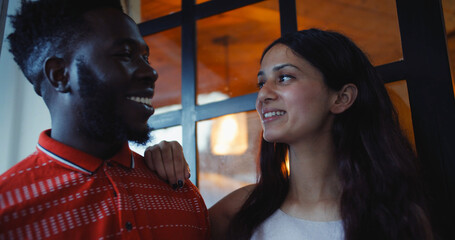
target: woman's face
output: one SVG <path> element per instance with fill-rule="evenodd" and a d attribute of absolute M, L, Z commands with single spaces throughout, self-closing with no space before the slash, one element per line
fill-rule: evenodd
<path fill-rule="evenodd" d="M 294 54 L 290 48 L 282 44 L 277 44 L 270 49 L 265 55 L 261 63 L 261 68 L 258 74 L 258 85 L 260 89 L 258 95 L 256 103 L 256 108 L 262 121 L 263 132 L 263 136 L 266 141 L 286 143 L 291 145 L 300 141 L 304 141 L 308 140 L 312 141 L 316 140 L 323 134 L 330 134 L 331 127 L 333 120 L 333 116 L 330 112 L 330 108 L 336 100 L 337 93 L 331 90 L 325 85 L 322 73 L 306 60 Z"/>

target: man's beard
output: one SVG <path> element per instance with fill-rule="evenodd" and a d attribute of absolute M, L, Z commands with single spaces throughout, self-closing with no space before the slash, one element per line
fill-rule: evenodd
<path fill-rule="evenodd" d="M 100 141 L 108 143 L 123 142 L 129 140 L 142 145 L 146 143 L 149 139 L 149 134 L 152 129 L 149 127 L 142 131 L 135 131 L 129 128 L 116 107 L 116 94 L 110 90 L 111 88 L 95 75 L 87 66 L 82 59 L 77 63 L 79 77 L 80 93 L 83 103 L 82 108 L 77 110 L 83 123 L 79 130 L 91 138 Z"/>

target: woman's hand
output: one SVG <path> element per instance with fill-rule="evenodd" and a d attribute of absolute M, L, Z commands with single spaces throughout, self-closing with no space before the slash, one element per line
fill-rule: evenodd
<path fill-rule="evenodd" d="M 146 165 L 153 171 L 157 173 L 160 178 L 168 182 L 175 189 L 184 185 L 185 179 L 189 179 L 190 175 L 189 167 L 184 157 L 183 152 L 182 146 L 178 142 L 174 141 L 169 142 L 165 141 L 162 141 L 158 144 L 153 146 L 147 147 L 144 153 L 144 157 Z"/>

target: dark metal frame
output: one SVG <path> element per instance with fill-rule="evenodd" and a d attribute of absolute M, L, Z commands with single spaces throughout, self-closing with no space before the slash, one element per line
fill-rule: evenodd
<path fill-rule="evenodd" d="M 8 7 L 8 0 L 0 0 L 0 40 L 1 38 L 0 45 L 0 57 L 1 55 L 2 47 L 4 31 L 5 31 L 7 11 Z"/>
<path fill-rule="evenodd" d="M 424 167 L 424 172 L 431 194 L 430 208 L 435 229 L 443 239 L 455 239 L 452 224 L 455 213 L 455 104 L 447 48 L 441 0 L 396 0 L 403 52 L 403 60 L 382 65 L 376 67 L 386 83 L 406 79 L 411 107 L 417 153 Z M 182 25 L 182 109 L 154 116 L 148 122 L 157 129 L 182 125 L 182 130 L 184 153 L 192 170 L 197 172 L 196 122 L 228 114 L 254 110 L 257 93 L 232 98 L 219 102 L 196 106 L 196 21 L 211 16 L 259 2 L 264 0 L 215 0 L 196 5 L 194 0 L 182 0 L 182 11 L 139 24 L 142 35 L 148 35 Z M 279 0 L 281 34 L 297 30 L 297 24 L 295 0 Z M 196 174 L 192 174 L 192 181 L 197 183 Z"/>
<path fill-rule="evenodd" d="M 205 18 L 252 4 L 263 1 L 264 0 L 223 0 L 211 1 L 196 5 L 194 0 L 182 0 L 182 10 L 178 12 L 139 24 L 139 28 L 142 35 L 148 35 L 179 26 L 182 26 L 182 92 L 181 96 L 183 109 L 152 116 L 149 120 L 149 124 L 156 129 L 165 128 L 180 125 L 182 126 L 182 143 L 185 156 L 192 170 L 197 173 L 196 123 L 199 121 L 217 117 L 228 114 L 247 111 L 255 109 L 255 101 L 257 94 L 250 94 L 238 97 L 232 98 L 219 102 L 202 105 L 196 105 L 196 85 L 197 81 L 196 50 L 196 21 Z M 191 180 L 197 184 L 197 174 L 192 174 Z M 295 6 L 293 12 L 295 17 Z"/>
<path fill-rule="evenodd" d="M 429 187 L 431 196 L 430 203 L 430 209 L 432 210 L 434 227 L 443 239 L 455 239 L 454 225 L 455 205 L 455 103 L 446 40 L 446 35 L 441 0 L 420 0 L 416 1 L 402 0 L 396 0 L 403 51 L 405 78 L 407 82 L 417 152 L 422 163 L 426 181 Z"/>

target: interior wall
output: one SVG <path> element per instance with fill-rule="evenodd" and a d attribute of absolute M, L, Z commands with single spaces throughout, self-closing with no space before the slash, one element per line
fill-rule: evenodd
<path fill-rule="evenodd" d="M 35 148 L 39 134 L 45 129 L 50 128 L 50 117 L 47 108 L 41 98 L 33 90 L 32 86 L 26 79 L 14 61 L 13 57 L 9 51 L 9 45 L 6 38 L 12 31 L 9 19 L 7 19 L 0 58 L 0 133 L 2 133 L 0 140 L 0 174 L 4 172 L 16 163 L 35 151 Z M 9 1 L 7 14 L 12 16 L 20 5 L 20 1 Z"/>

